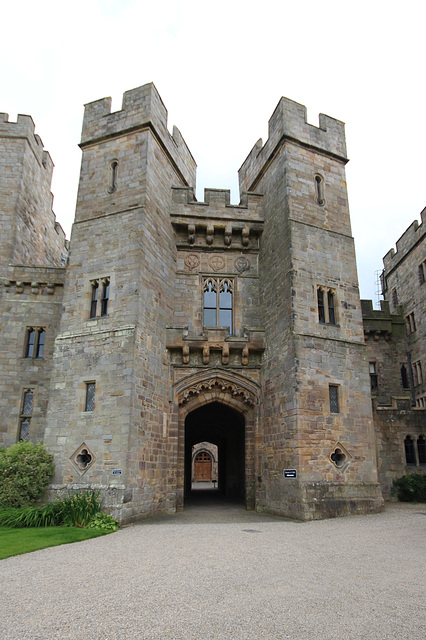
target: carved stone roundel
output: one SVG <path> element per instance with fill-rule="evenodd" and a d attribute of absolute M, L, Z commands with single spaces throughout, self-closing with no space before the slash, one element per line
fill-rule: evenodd
<path fill-rule="evenodd" d="M 214 271 L 219 271 L 224 269 L 225 265 L 225 260 L 220 256 L 215 256 L 210 259 L 209 263 L 211 267 Z"/>
<path fill-rule="evenodd" d="M 250 266 L 250 263 L 248 259 L 244 257 L 240 257 L 235 260 L 235 267 L 237 271 L 241 273 L 247 270 L 249 270 Z"/>
<path fill-rule="evenodd" d="M 200 260 L 198 256 L 194 254 L 190 254 L 185 257 L 184 263 L 187 268 L 192 271 L 193 270 L 199 266 L 200 262 Z"/>

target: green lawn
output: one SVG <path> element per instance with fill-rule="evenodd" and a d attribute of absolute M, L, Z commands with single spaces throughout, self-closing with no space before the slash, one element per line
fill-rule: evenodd
<path fill-rule="evenodd" d="M 29 528 L 16 528 L 0 527 L 0 559 L 22 554 L 49 547 L 80 541 L 105 535 L 104 531 L 97 529 L 84 529 L 73 527 L 51 527 Z"/>

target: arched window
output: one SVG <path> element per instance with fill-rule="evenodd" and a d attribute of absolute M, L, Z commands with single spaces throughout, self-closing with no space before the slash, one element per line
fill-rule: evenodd
<path fill-rule="evenodd" d="M 108 312 L 109 292 L 110 286 L 109 280 L 104 280 L 106 281 L 103 281 L 102 293 L 101 306 L 101 316 L 105 316 L 109 313 Z"/>
<path fill-rule="evenodd" d="M 38 339 L 36 351 L 36 358 L 41 358 L 43 357 L 45 338 L 45 331 L 42 329 L 40 329 L 38 335 Z"/>
<path fill-rule="evenodd" d="M 420 435 L 417 440 L 417 447 L 419 464 L 422 465 L 426 465 L 426 441 L 424 436 Z"/>
<path fill-rule="evenodd" d="M 90 318 L 96 318 L 97 311 L 97 307 L 98 295 L 99 285 L 98 281 L 93 281 L 92 284 L 91 299 Z"/>
<path fill-rule="evenodd" d="M 32 358 L 34 355 L 34 349 L 36 336 L 36 332 L 33 328 L 29 328 L 27 334 L 26 352 L 25 355 L 26 358 Z"/>
<path fill-rule="evenodd" d="M 206 279 L 204 285 L 204 307 L 203 322 L 204 326 L 209 327 L 216 326 L 217 322 L 217 303 L 216 282 L 211 279 Z"/>
<path fill-rule="evenodd" d="M 111 162 L 110 167 L 110 185 L 108 191 L 110 193 L 112 193 L 116 191 L 117 187 L 117 181 L 118 165 L 118 161 L 115 160 Z"/>
<path fill-rule="evenodd" d="M 401 374 L 401 378 L 402 386 L 404 389 L 408 389 L 409 387 L 409 383 L 407 371 L 406 366 L 403 364 L 402 363 L 400 370 Z"/>
<path fill-rule="evenodd" d="M 414 442 L 413 438 L 409 435 L 407 435 L 404 441 L 405 452 L 406 464 L 409 465 L 416 465 L 416 461 L 415 452 Z"/>
<path fill-rule="evenodd" d="M 227 280 L 225 280 L 220 283 L 219 306 L 219 326 L 229 327 L 231 334 L 232 332 L 232 284 Z"/>
<path fill-rule="evenodd" d="M 323 176 L 317 175 L 315 176 L 316 198 L 316 203 L 322 206 L 325 204 L 324 191 L 324 181 L 322 177 Z"/>

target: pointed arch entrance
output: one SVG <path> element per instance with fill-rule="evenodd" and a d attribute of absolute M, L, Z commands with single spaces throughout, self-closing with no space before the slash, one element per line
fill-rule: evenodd
<path fill-rule="evenodd" d="M 191 486 L 191 476 L 192 446 L 199 442 L 208 441 L 218 445 L 219 474 L 218 483 L 219 489 L 226 497 L 242 499 L 247 508 L 255 508 L 255 423 L 258 398 L 258 385 L 245 377 L 233 372 L 218 370 L 206 370 L 186 377 L 175 385 L 174 390 L 178 413 L 177 492 L 177 510 L 183 510 L 185 496 L 189 493 Z"/>

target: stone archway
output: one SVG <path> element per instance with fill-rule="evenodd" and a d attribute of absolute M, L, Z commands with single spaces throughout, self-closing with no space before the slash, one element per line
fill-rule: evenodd
<path fill-rule="evenodd" d="M 185 439 L 186 427 L 189 423 L 192 430 L 197 429 L 196 420 L 198 418 L 205 422 L 207 415 L 211 416 L 212 410 L 217 423 L 219 414 L 225 417 L 226 425 L 221 430 L 211 425 L 207 431 L 201 431 L 203 440 L 208 434 L 210 441 L 216 439 L 224 450 L 228 449 L 242 468 L 242 476 L 235 481 L 222 468 L 222 484 L 231 495 L 236 486 L 243 493 L 242 498 L 247 508 L 251 509 L 255 508 L 255 423 L 259 392 L 259 385 L 239 374 L 218 369 L 213 369 L 191 374 L 174 385 L 175 402 L 178 408 L 177 495 L 177 510 L 183 510 L 185 495 L 188 492 L 188 467 L 185 474 L 185 460 L 188 460 L 188 443 L 192 440 Z M 185 487 L 185 476 L 187 480 Z"/>

